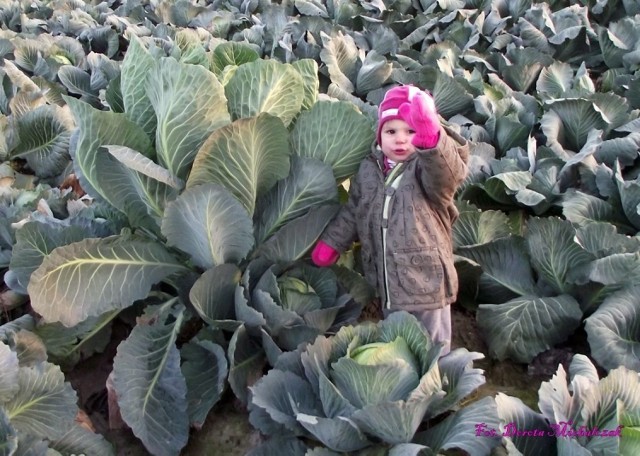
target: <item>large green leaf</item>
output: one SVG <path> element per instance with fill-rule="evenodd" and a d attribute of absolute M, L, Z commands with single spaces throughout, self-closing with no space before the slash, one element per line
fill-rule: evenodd
<path fill-rule="evenodd" d="M 225 88 L 225 92 L 229 102 L 229 110 L 233 120 L 257 116 L 261 113 L 267 113 L 280 118 L 284 124 L 288 126 L 300 111 L 305 95 L 305 90 L 303 80 L 299 72 L 290 64 L 283 64 L 273 60 L 261 59 L 239 66 Z"/>
<path fill-rule="evenodd" d="M 460 305 L 469 310 L 476 310 L 478 303 L 477 297 L 480 282 L 483 272 L 481 266 L 474 261 L 458 255 L 454 255 L 455 261 L 455 266 L 458 277 L 459 283 L 458 295 L 457 300 Z"/>
<path fill-rule="evenodd" d="M 607 297 L 600 307 L 589 317 L 585 321 L 585 329 L 587 333 L 592 356 L 604 368 L 609 370 L 622 366 L 635 370 L 640 370 L 640 317 L 639 312 L 640 308 L 638 298 L 640 290 L 637 286 L 622 290 Z"/>
<path fill-rule="evenodd" d="M 575 152 L 580 151 L 587 141 L 588 136 L 591 131 L 595 129 L 605 130 L 607 126 L 602 114 L 596 108 L 594 103 L 586 99 L 560 99 L 549 104 L 549 111 L 542 116 L 541 123 L 541 127 L 544 133 L 550 140 L 559 142 L 563 148 Z"/>
<path fill-rule="evenodd" d="M 189 421 L 195 428 L 200 429 L 212 407 L 219 401 L 225 388 L 228 370 L 224 349 L 219 345 L 207 340 L 203 341 L 192 341 L 182 346 L 180 352 L 183 362 L 181 368 L 186 381 Z"/>
<path fill-rule="evenodd" d="M 521 295 L 535 294 L 536 288 L 532 269 L 529 260 L 529 256 L 523 238 L 512 236 L 505 238 L 500 238 L 484 244 L 472 246 L 462 246 L 457 249 L 457 254 L 472 260 L 481 266 L 483 270 L 483 274 L 481 278 L 482 295 L 494 300 Z"/>
<path fill-rule="evenodd" d="M 252 222 L 245 208 L 224 188 L 216 184 L 205 184 L 188 188 L 173 202 L 167 208 L 162 224 L 162 233 L 166 236 L 168 243 L 188 253 L 195 264 L 205 269 L 225 263 L 238 263 L 248 254 L 254 242 Z"/>
<path fill-rule="evenodd" d="M 27 331 L 21 331 L 15 332 L 18 328 L 14 326 L 8 336 L 9 344 L 14 347 L 19 359 L 20 367 L 37 367 L 48 360 L 46 347 L 41 339 L 33 332 L 32 333 L 23 321 L 18 327 Z"/>
<path fill-rule="evenodd" d="M 358 72 L 356 80 L 356 92 L 361 95 L 365 95 L 374 90 L 381 88 L 388 80 L 392 74 L 393 70 L 393 66 L 384 55 L 373 49 L 366 54 L 366 55 Z"/>
<path fill-rule="evenodd" d="M 419 383 L 419 372 L 408 363 L 399 361 L 382 363 L 375 365 L 367 365 L 361 364 L 350 358 L 344 357 L 332 364 L 332 379 L 338 389 L 350 403 L 359 409 L 372 405 L 383 404 L 389 404 L 406 399 Z M 393 348 L 393 352 L 397 352 L 396 344 Z"/>
<path fill-rule="evenodd" d="M 88 233 L 80 227 L 51 226 L 47 224 L 35 222 L 29 222 L 16 231 L 16 242 L 13 248 L 13 254 L 11 258 L 10 267 L 19 283 L 26 289 L 29 283 L 31 275 L 40 265 L 45 257 L 57 247 L 80 241 L 86 237 Z"/>
<path fill-rule="evenodd" d="M 72 154 L 74 169 L 78 175 L 83 189 L 92 196 L 100 197 L 127 215 L 134 225 L 146 225 L 147 205 L 140 197 L 138 188 L 127 167 L 114 158 L 107 150 L 101 147 L 105 145 L 121 145 L 137 151 L 148 157 L 153 155 L 151 142 L 142 129 L 126 118 L 124 114 L 100 111 L 76 99 L 64 97 L 70 107 L 78 127 L 78 135 L 76 147 Z"/>
<path fill-rule="evenodd" d="M 92 86 L 91 76 L 85 71 L 77 67 L 70 65 L 63 65 L 58 71 L 58 77 L 61 83 L 66 87 L 69 92 L 80 95 L 82 99 L 93 104 L 98 100 L 98 90 Z"/>
<path fill-rule="evenodd" d="M 554 217 L 532 218 L 527 222 L 527 242 L 532 264 L 536 271 L 553 289 L 557 294 L 568 293 L 574 288 L 566 279 L 572 270 L 578 268 L 592 260 L 593 256 L 581 247 L 575 240 L 576 232 L 571 223 Z"/>
<path fill-rule="evenodd" d="M 577 301 L 571 295 L 562 295 L 555 297 L 544 297 L 523 296 L 502 304 L 480 304 L 476 315 L 479 326 L 484 333 L 491 355 L 500 360 L 508 358 L 518 362 L 528 363 L 539 353 L 567 339 L 579 325 L 582 317 L 582 312 Z"/>
<path fill-rule="evenodd" d="M 356 411 L 352 416 L 353 421 L 366 433 L 388 443 L 397 444 L 411 442 L 423 418 L 428 405 L 427 401 L 409 401 L 386 402 L 375 405 L 369 405 Z"/>
<path fill-rule="evenodd" d="M 214 324 L 218 320 L 233 320 L 235 316 L 234 305 L 236 286 L 240 283 L 241 271 L 237 266 L 232 264 L 220 264 L 204 272 L 194 284 L 190 291 L 189 296 L 191 302 L 198 313 L 207 323 Z"/>
<path fill-rule="evenodd" d="M 304 324 L 302 318 L 295 312 L 287 309 L 279 305 L 266 291 L 260 290 L 255 290 L 252 296 L 251 304 L 253 308 L 262 314 L 265 320 L 265 326 L 268 327 L 272 334 L 276 335 L 282 330 L 286 331 L 295 326 Z M 295 345 L 288 349 L 290 350 L 294 349 Z"/>
<path fill-rule="evenodd" d="M 614 225 L 604 222 L 592 222 L 578 227 L 576 231 L 576 241 L 587 251 L 592 254 L 597 258 L 603 258 L 610 255 L 618 253 L 631 253 L 640 251 L 640 237 L 631 237 L 619 233 Z"/>
<path fill-rule="evenodd" d="M 531 133 L 531 127 L 525 124 L 515 115 L 508 116 L 500 116 L 495 119 L 494 141 L 500 154 L 504 154 L 514 147 L 526 147 L 526 145 Z"/>
<path fill-rule="evenodd" d="M 606 123 L 605 132 L 607 132 L 622 127 L 630 121 L 635 120 L 635 117 L 629 115 L 630 106 L 626 98 L 611 92 L 596 92 L 589 98 L 594 104 L 596 110 L 601 113 Z"/>
<path fill-rule="evenodd" d="M 594 154 L 597 162 L 605 164 L 613 169 L 617 160 L 622 167 L 632 166 L 637 154 L 640 138 L 634 135 L 630 135 L 625 137 L 608 139 L 599 144 Z"/>
<path fill-rule="evenodd" d="M 209 68 L 210 64 L 210 58 L 203 45 L 201 38 L 196 30 L 189 28 L 182 28 L 177 30 L 174 38 L 176 46 L 180 51 L 179 57 L 175 57 L 182 63 Z"/>
<path fill-rule="evenodd" d="M 298 260 L 304 256 L 318 238 L 328 223 L 335 215 L 340 205 L 333 204 L 315 207 L 306 214 L 285 225 L 255 251 L 253 256 L 257 257 L 261 255 L 275 262 L 280 261 L 289 262 Z"/>
<path fill-rule="evenodd" d="M 564 193 L 562 202 L 563 214 L 570 221 L 579 226 L 583 226 L 590 222 L 609 222 L 618 227 L 626 233 L 634 233 L 638 230 L 632 227 L 624 215 L 616 206 L 609 202 L 592 195 L 573 189 L 569 189 Z"/>
<path fill-rule="evenodd" d="M 627 58 L 630 54 L 630 50 L 637 49 L 638 36 L 637 27 L 637 19 L 630 17 L 623 17 L 618 21 L 612 22 L 606 27 L 600 28 L 598 34 L 600 44 L 602 48 L 602 55 L 605 62 L 609 67 L 614 68 L 628 66 Z"/>
<path fill-rule="evenodd" d="M 268 114 L 262 114 L 256 117 L 238 120 L 218 130 L 210 136 L 200 149 L 195 159 L 191 173 L 187 182 L 188 188 L 205 183 L 213 183 L 220 184 L 228 190 L 242 203 L 249 213 L 253 216 L 257 196 L 271 189 L 276 182 L 289 174 L 290 164 L 290 149 L 288 141 L 288 133 L 281 120 Z"/>
<path fill-rule="evenodd" d="M 511 231 L 509 228 L 507 215 L 500 211 L 487 210 L 483 211 L 478 210 L 476 211 L 466 211 L 462 212 L 453 227 L 453 237 L 455 246 L 467 246 L 487 243 L 496 239 L 510 235 Z"/>
<path fill-rule="evenodd" d="M 117 146 L 107 145 L 103 147 L 114 157 L 132 171 L 139 173 L 144 176 L 151 178 L 161 183 L 181 191 L 184 186 L 184 182 L 162 166 L 157 164 L 152 160 L 144 155 L 134 150 L 124 146 Z"/>
<path fill-rule="evenodd" d="M 550 427 L 544 416 L 532 410 L 519 399 L 502 393 L 498 393 L 495 398 L 498 414 L 501 424 L 499 428 L 494 430 L 501 436 L 504 435 L 504 439 L 509 441 L 512 451 L 518 451 L 521 453 L 509 453 L 512 454 L 521 454 L 524 456 L 535 456 L 545 454 L 556 454 L 556 440 L 553 436 L 553 431 Z M 533 437 L 524 434 L 518 435 L 516 430 L 538 431 L 540 435 Z"/>
<path fill-rule="evenodd" d="M 250 415 L 255 415 L 257 411 L 261 409 L 267 412 L 269 418 L 276 422 L 286 426 L 297 434 L 301 434 L 302 429 L 295 416 L 300 413 L 316 416 L 322 416 L 322 407 L 312 388 L 306 380 L 291 372 L 272 369 L 251 388 L 251 396 Z"/>
<path fill-rule="evenodd" d="M 583 270 L 589 280 L 606 285 L 616 285 L 620 286 L 637 284 L 640 277 L 640 251 L 633 253 L 612 254 L 601 259 L 596 260 L 591 263 Z"/>
<path fill-rule="evenodd" d="M 474 361 L 484 359 L 484 354 L 477 352 L 470 352 L 464 348 L 458 348 L 438 360 L 438 366 L 440 377 L 447 380 L 442 382 L 442 388 L 447 394 L 441 400 L 434 403 L 429 408 L 428 415 L 432 417 L 455 409 L 457 405 L 485 383 L 484 370 L 473 367 Z"/>
<path fill-rule="evenodd" d="M 133 432 L 144 444 L 151 454 L 160 456 L 169 455 L 177 456 L 189 439 L 189 419 L 187 411 L 187 386 L 180 367 L 180 353 L 176 346 L 176 339 L 181 328 L 184 310 L 182 309 L 173 323 L 165 324 L 158 318 L 152 318 L 147 322 L 139 322 L 126 340 L 119 345 L 113 364 L 113 382 L 123 420 L 130 426 Z"/>
<path fill-rule="evenodd" d="M 174 175 L 182 179 L 186 179 L 197 151 L 211 133 L 230 122 L 223 86 L 212 72 L 201 66 L 180 63 L 172 58 L 163 58 L 149 75 L 147 93 L 157 115 L 156 146 L 159 164 L 165 167 Z"/>
<path fill-rule="evenodd" d="M 564 96 L 572 89 L 574 80 L 574 73 L 572 67 L 566 62 L 555 61 L 550 65 L 542 69 L 536 83 L 536 89 L 539 95 L 545 99 L 554 99 Z"/>
<path fill-rule="evenodd" d="M 493 398 L 486 397 L 473 403 L 450 415 L 443 421 L 423 432 L 417 433 L 414 442 L 423 444 L 436 451 L 440 452 L 444 450 L 461 450 L 470 456 L 481 456 L 490 454 L 492 449 L 498 445 L 500 440 L 498 436 L 494 437 L 485 437 L 477 432 L 478 427 L 484 425 L 486 429 L 498 429 L 499 421 L 495 402 Z"/>
<path fill-rule="evenodd" d="M 447 120 L 457 114 L 464 114 L 468 109 L 473 108 L 474 97 L 464 85 L 452 76 L 430 65 L 424 65 L 421 70 L 419 86 L 429 88 L 433 96 L 439 114 Z"/>
<path fill-rule="evenodd" d="M 327 10 L 327 5 L 323 5 L 321 2 L 312 0 L 295 0 L 295 4 L 296 8 L 302 15 L 311 16 L 317 16 L 321 17 L 325 19 L 329 18 L 329 14 Z"/>
<path fill-rule="evenodd" d="M 241 324 L 235 331 L 230 341 L 227 355 L 229 362 L 229 375 L 228 380 L 231 388 L 236 396 L 243 404 L 247 404 L 249 400 L 249 388 L 257 381 L 262 378 L 263 373 L 266 363 L 266 359 L 264 351 L 256 341 L 250 337 L 245 326 Z"/>
<path fill-rule="evenodd" d="M 48 359 L 64 368 L 68 368 L 75 365 L 80 361 L 88 358 L 97 353 L 102 353 L 110 342 L 112 334 L 111 329 L 111 322 L 119 315 L 119 310 L 114 310 L 98 317 L 91 317 L 69 329 L 60 323 L 40 324 L 33 331 L 43 342 L 47 349 Z"/>
<path fill-rule="evenodd" d="M 572 422 L 577 423 L 580 418 L 580 412 L 582 408 L 582 403 L 585 399 L 585 394 L 589 394 L 589 390 L 598 380 L 596 372 L 595 381 L 585 374 L 589 371 L 582 371 L 585 373 L 573 373 L 570 386 L 568 383 L 567 375 L 563 365 L 559 364 L 555 373 L 551 379 L 541 384 L 538 393 L 538 407 L 543 415 L 553 424 L 558 424 L 561 422 Z M 572 361 L 582 362 L 580 357 L 585 355 L 577 355 Z M 590 364 L 588 358 L 583 361 Z M 594 369 L 596 368 L 591 364 Z"/>
<path fill-rule="evenodd" d="M 213 51 L 211 59 L 211 68 L 214 73 L 219 76 L 223 73 L 226 66 L 237 66 L 254 61 L 260 58 L 260 55 L 251 47 L 244 43 L 232 41 L 226 41 L 217 45 Z"/>
<path fill-rule="evenodd" d="M 370 120 L 359 112 L 353 104 L 346 102 L 339 102 L 319 101 L 308 111 L 301 113 L 291 134 L 291 143 L 295 153 L 303 157 L 315 158 L 331 165 L 336 180 L 340 181 L 350 176 L 356 172 L 362 159 L 370 150 L 371 145 L 375 137 L 373 126 Z M 343 134 L 346 130 L 350 134 Z"/>
<path fill-rule="evenodd" d="M 136 300 L 145 298 L 149 293 L 152 285 L 174 273 L 187 270 L 182 264 L 159 243 L 130 236 L 113 236 L 105 239 L 89 239 L 57 248 L 45 258 L 41 266 L 32 274 L 28 290 L 33 308 L 49 322 L 59 321 L 67 326 L 73 326 L 91 316 L 97 316 L 109 311 L 128 307 Z"/>
<path fill-rule="evenodd" d="M 32 110 L 17 118 L 14 126 L 18 141 L 16 147 L 11 150 L 10 157 L 25 159 L 31 168 L 39 178 L 59 175 L 69 163 L 69 141 L 74 124 L 68 110 L 53 106 L 45 105 Z"/>
<path fill-rule="evenodd" d="M 600 380 L 596 386 L 591 388 L 585 398 L 581 415 L 583 419 L 581 424 L 585 425 L 587 429 L 603 429 L 614 430 L 620 425 L 620 418 L 618 412 L 620 408 L 630 411 L 640 410 L 640 382 L 637 372 L 622 366 L 610 371 L 607 377 Z M 619 439 L 613 438 L 592 438 L 587 443 L 586 447 L 596 454 L 618 454 Z"/>
<path fill-rule="evenodd" d="M 496 174 L 487 179 L 484 185 L 485 191 L 496 201 L 508 205 L 513 204 L 513 197 L 520 192 L 526 190 L 532 179 L 531 173 L 527 171 L 509 171 Z"/>
<path fill-rule="evenodd" d="M 508 48 L 506 57 L 499 53 L 496 56 L 499 64 L 498 67 L 499 73 L 506 83 L 515 90 L 526 93 L 535 82 L 542 68 L 551 64 L 554 60 L 547 54 L 543 53 L 532 47 L 514 47 Z"/>
<path fill-rule="evenodd" d="M 139 38 L 132 33 L 129 44 L 122 63 L 120 88 L 125 112 L 128 119 L 140 126 L 149 138 L 154 138 L 157 124 L 156 115 L 150 100 L 146 92 L 148 84 L 148 76 L 155 64 L 155 60 L 143 45 Z"/>
<path fill-rule="evenodd" d="M 120 190 L 124 190 L 118 200 L 125 202 L 123 211 L 128 214 L 130 223 L 134 226 L 142 225 L 156 234 L 158 230 L 159 220 L 163 215 L 166 205 L 175 198 L 178 192 L 184 185 L 182 180 L 172 175 L 169 171 L 138 152 L 124 146 L 103 146 L 119 162 L 115 167 L 120 171 L 114 177 L 113 181 L 116 195 Z"/>
<path fill-rule="evenodd" d="M 318 64 L 314 59 L 307 58 L 297 60 L 292 63 L 292 66 L 298 71 L 302 78 L 304 91 L 304 98 L 302 104 L 302 109 L 309 109 L 316 103 L 319 90 L 319 73 Z"/>
<path fill-rule="evenodd" d="M 69 383 L 65 381 L 64 375 L 58 366 L 45 362 L 38 365 L 27 367 L 20 367 L 18 373 L 18 391 L 9 401 L 5 402 L 3 406 L 12 426 L 21 432 L 35 436 L 50 439 L 56 439 L 61 437 L 72 428 L 78 410 L 77 403 L 77 395 Z"/>
<path fill-rule="evenodd" d="M 326 447 L 337 452 L 344 453 L 353 452 L 367 447 L 372 444 L 363 433 L 351 420 L 335 418 L 328 418 L 298 413 L 296 416 L 297 421 L 319 441 Z"/>
<path fill-rule="evenodd" d="M 329 166 L 317 160 L 311 159 L 304 159 L 292 156 L 291 171 L 288 177 L 279 181 L 268 193 L 258 200 L 255 218 L 257 221 L 255 229 L 256 244 L 260 244 L 288 222 L 306 213 L 314 206 L 330 202 L 337 202 L 338 193 L 334 177 Z"/>
<path fill-rule="evenodd" d="M 349 93 L 353 93 L 355 89 L 355 83 L 360 63 L 359 58 L 359 51 L 352 36 L 338 32 L 331 37 L 323 32 L 320 33 L 324 47 L 320 53 L 320 58 L 327 67 L 331 81 L 341 89 Z"/>

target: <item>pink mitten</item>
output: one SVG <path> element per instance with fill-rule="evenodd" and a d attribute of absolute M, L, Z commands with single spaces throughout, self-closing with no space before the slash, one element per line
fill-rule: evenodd
<path fill-rule="evenodd" d="M 420 148 L 431 148 L 436 146 L 439 138 L 440 124 L 435 104 L 433 98 L 423 91 L 419 91 L 413 97 L 410 103 L 406 102 L 401 105 L 399 109 L 399 114 L 411 127 L 416 132 L 412 141 L 413 145 Z"/>
<path fill-rule="evenodd" d="M 334 249 L 330 246 L 324 242 L 320 240 L 315 246 L 312 252 L 311 256 L 312 260 L 316 266 L 323 267 L 331 266 L 333 264 L 337 261 L 340 255 L 339 252 Z"/>

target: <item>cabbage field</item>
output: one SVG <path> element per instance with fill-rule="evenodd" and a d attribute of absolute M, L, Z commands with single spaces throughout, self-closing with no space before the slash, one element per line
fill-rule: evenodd
<path fill-rule="evenodd" d="M 214 442 L 226 422 L 239 419 L 245 436 L 235 453 L 253 456 L 405 456 L 447 454 L 490 455 L 638 455 L 640 449 L 640 3 L 635 0 L 285 0 L 0 0 L 0 269 L 2 273 L 0 343 L 0 454 L 17 455 L 232 454 Z M 361 275 L 357 244 L 332 268 L 317 268 L 309 261 L 309 251 L 345 197 L 349 180 L 374 141 L 377 106 L 387 89 L 407 83 L 431 91 L 443 121 L 471 142 L 470 172 L 455 200 L 461 214 L 454 227 L 456 265 L 461 285 L 455 313 L 468 317 L 477 331 L 444 358 L 415 318 L 405 312 L 376 317 L 374 292 Z M 546 357 L 553 360 L 550 372 L 530 385 L 534 403 L 503 391 L 487 392 L 484 365 L 532 367 Z M 566 360 L 549 356 L 559 350 L 571 355 Z"/>

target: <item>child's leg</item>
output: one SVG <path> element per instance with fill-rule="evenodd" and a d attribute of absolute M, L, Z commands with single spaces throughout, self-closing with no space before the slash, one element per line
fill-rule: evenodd
<path fill-rule="evenodd" d="M 413 313 L 420 320 L 427 330 L 432 340 L 436 343 L 443 343 L 444 346 L 440 356 L 443 356 L 449 353 L 451 349 L 451 306 L 449 305 L 442 308 L 433 310 L 427 310 Z"/>

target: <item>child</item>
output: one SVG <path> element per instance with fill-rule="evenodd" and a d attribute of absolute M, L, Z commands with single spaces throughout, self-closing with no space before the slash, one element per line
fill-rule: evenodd
<path fill-rule="evenodd" d="M 440 124 L 434 101 L 430 95 L 413 86 L 399 86 L 391 89 L 386 93 L 378 112 L 377 144 L 373 145 L 371 154 L 364 159 L 355 178 L 351 182 L 348 201 L 326 228 L 312 252 L 312 260 L 319 267 L 329 266 L 337 261 L 341 252 L 347 250 L 355 240 L 360 240 L 363 269 L 366 279 L 377 288 L 386 313 L 396 310 L 405 310 L 414 314 L 425 326 L 433 340 L 444 345 L 442 356 L 450 351 L 451 335 L 451 320 L 450 305 L 457 299 L 458 281 L 454 265 L 451 228 L 459 213 L 454 205 L 454 194 L 467 174 L 468 145 L 460 135 Z"/>

